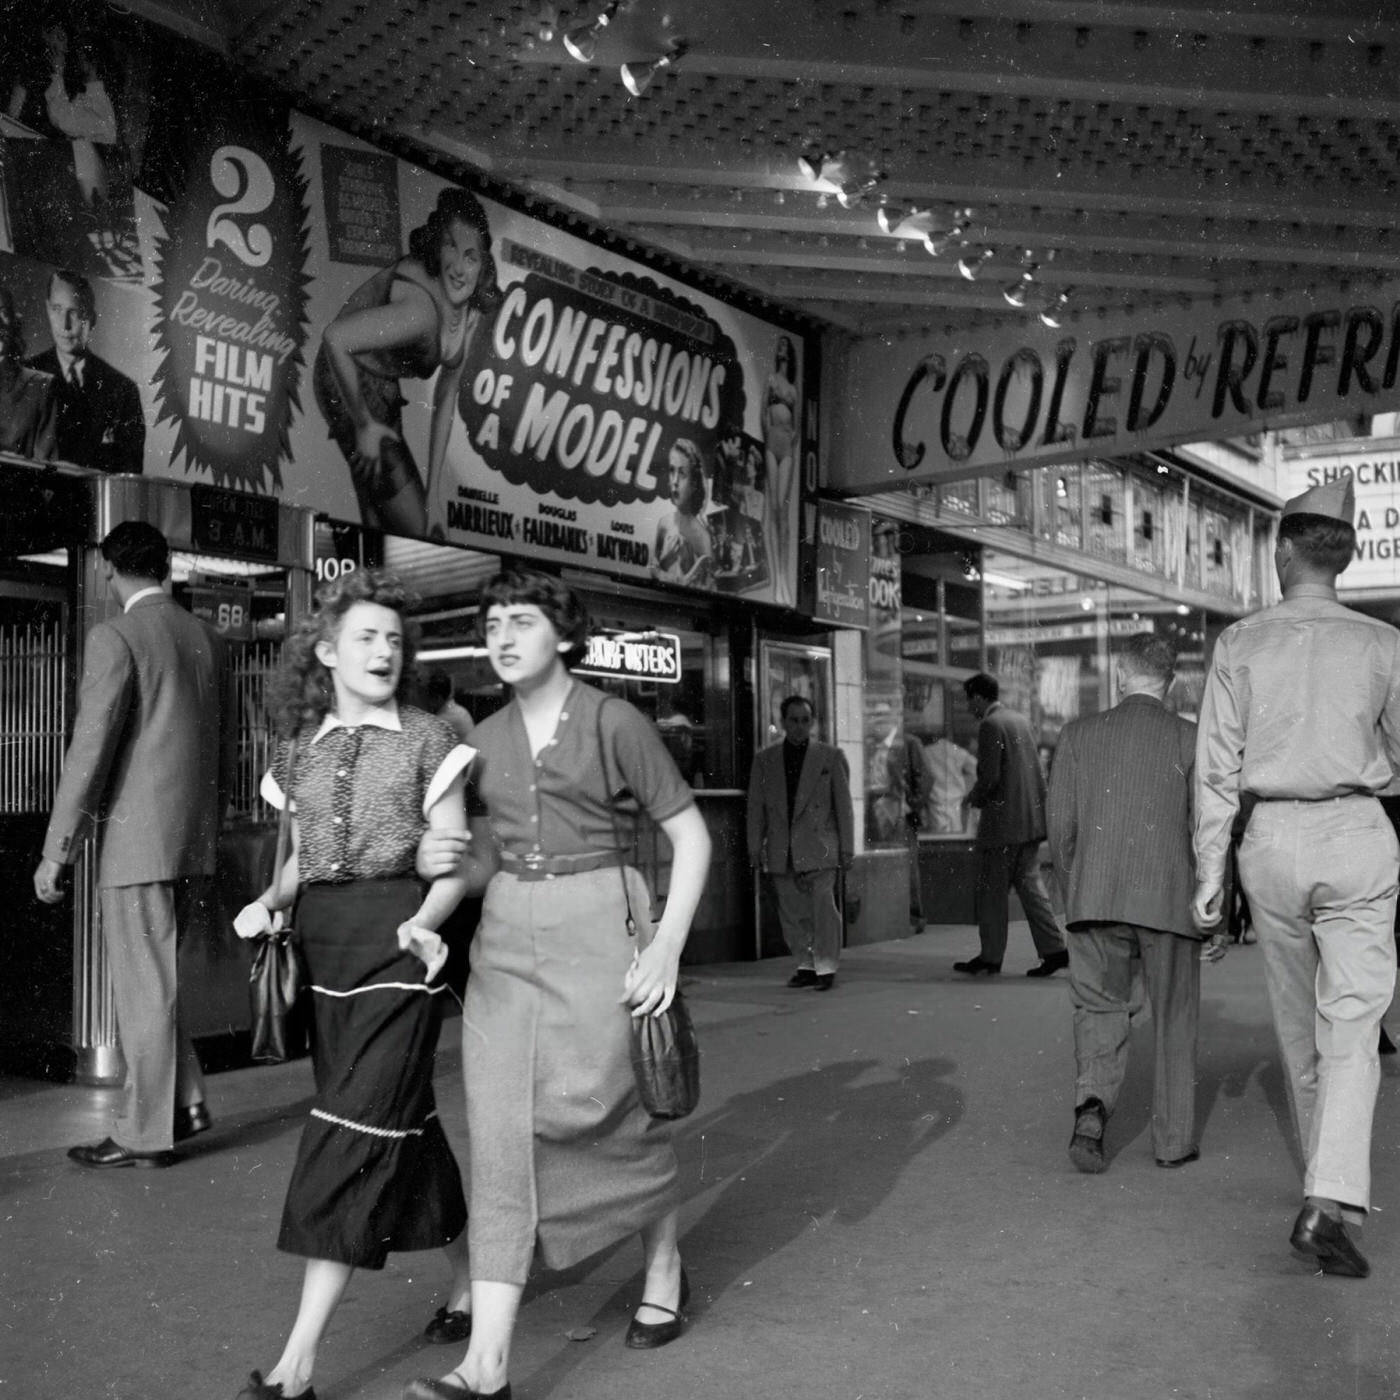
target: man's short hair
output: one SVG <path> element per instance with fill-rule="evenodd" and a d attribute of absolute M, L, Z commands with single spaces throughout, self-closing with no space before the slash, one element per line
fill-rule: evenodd
<path fill-rule="evenodd" d="M 52 272 L 45 297 L 51 297 L 55 282 L 63 282 L 73 290 L 84 318 L 90 325 L 96 322 L 96 306 L 94 290 L 89 279 L 79 272 L 66 268 L 59 268 Z"/>
<path fill-rule="evenodd" d="M 163 534 L 152 525 L 141 521 L 124 521 L 113 528 L 102 541 L 100 547 L 103 557 L 119 573 L 128 577 L 163 581 L 169 572 L 169 546 Z"/>
<path fill-rule="evenodd" d="M 986 673 L 978 673 L 964 681 L 964 693 L 969 700 L 979 697 L 989 702 L 996 702 L 999 697 L 999 683 L 996 678 Z"/>
<path fill-rule="evenodd" d="M 1120 666 L 1135 675 L 1153 679 L 1164 685 L 1169 684 L 1175 672 L 1177 657 L 1177 646 L 1166 637 L 1148 633 L 1131 636 L 1118 648 L 1116 658 Z"/>
<path fill-rule="evenodd" d="M 815 713 L 812 702 L 808 697 L 798 694 L 793 694 L 784 698 L 780 705 L 780 717 L 784 720 L 788 717 L 789 711 L 795 706 L 801 705 L 813 713 Z"/>
<path fill-rule="evenodd" d="M 1278 541 L 1290 540 L 1296 553 L 1307 563 L 1316 568 L 1335 574 L 1341 573 L 1355 558 L 1356 532 L 1352 524 L 1326 516 L 1305 512 L 1296 512 L 1281 518 L 1278 529 Z"/>

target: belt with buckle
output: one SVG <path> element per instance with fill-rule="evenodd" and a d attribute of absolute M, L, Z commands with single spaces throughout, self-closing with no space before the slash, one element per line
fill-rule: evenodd
<path fill-rule="evenodd" d="M 581 853 L 572 855 L 550 855 L 532 852 L 523 854 L 501 852 L 502 869 L 523 881 L 539 881 L 565 875 L 584 873 L 623 866 L 627 861 L 624 853 L 617 851 Z"/>

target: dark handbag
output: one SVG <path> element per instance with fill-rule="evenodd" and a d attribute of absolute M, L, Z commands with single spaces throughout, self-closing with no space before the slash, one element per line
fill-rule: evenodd
<path fill-rule="evenodd" d="M 251 1059 L 267 1063 L 283 1063 L 304 1053 L 308 1036 L 304 974 L 294 939 L 294 930 L 289 926 L 255 939 L 249 978 L 252 1025 Z M 284 804 L 279 815 L 273 877 L 274 883 L 285 865 L 290 846 L 290 813 L 292 782 L 297 746 L 294 738 L 289 751 L 288 772 Z"/>
<path fill-rule="evenodd" d="M 639 1095 L 646 1111 L 654 1120 L 673 1121 L 687 1117 L 696 1109 L 700 1096 L 700 1053 L 693 1022 L 678 986 L 669 1007 L 659 1014 L 631 1017 L 631 1060 Z M 634 796 L 625 788 L 609 789 L 609 808 L 619 851 L 622 845 L 617 816 L 618 804 L 636 805 Z M 624 866 L 618 866 L 627 913 L 626 926 L 629 938 L 637 935 Z M 603 704 L 599 706 L 597 724 L 600 760 L 607 783 L 606 751 L 601 719 Z"/>

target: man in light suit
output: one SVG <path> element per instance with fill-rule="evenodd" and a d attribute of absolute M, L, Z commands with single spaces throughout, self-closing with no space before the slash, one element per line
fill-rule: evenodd
<path fill-rule="evenodd" d="M 137 384 L 89 349 L 89 339 L 96 320 L 96 302 L 89 279 L 71 270 L 57 270 L 50 279 L 45 303 L 54 347 L 28 360 L 29 367 L 52 376 L 56 415 L 56 446 L 53 454 L 57 459 L 109 473 L 141 474 L 144 460 L 145 420 Z"/>
<path fill-rule="evenodd" d="M 954 970 L 973 976 L 999 974 L 1007 943 L 1010 887 L 1016 888 L 1041 962 L 1027 971 L 1027 977 L 1048 977 L 1068 965 L 1068 956 L 1038 866 L 1039 847 L 1045 835 L 1045 782 L 1034 737 L 1027 719 L 1000 704 L 998 681 L 981 672 L 964 682 L 964 691 L 973 714 L 979 721 L 976 783 L 962 803 L 981 810 L 976 840 L 977 864 L 975 896 L 981 947 L 977 957 L 954 964 Z"/>
<path fill-rule="evenodd" d="M 1190 795 L 1196 740 L 1195 725 L 1168 712 L 1163 703 L 1173 677 L 1177 655 L 1170 641 L 1150 634 L 1129 638 L 1115 660 L 1119 702 L 1113 709 L 1068 724 L 1060 736 L 1049 784 L 1047 826 L 1055 873 L 1065 900 L 1076 1063 L 1075 1124 L 1068 1153 L 1077 1169 L 1095 1174 L 1105 1168 L 1103 1137 L 1127 1070 L 1133 971 L 1140 960 L 1156 1038 L 1152 1136 L 1158 1166 L 1177 1167 L 1196 1160 L 1195 1090 L 1201 934 L 1191 919 L 1191 901 L 1195 888 Z M 1206 954 L 1212 961 L 1223 949 L 1223 934 L 1212 939 Z"/>
<path fill-rule="evenodd" d="M 180 1019 L 176 966 L 177 940 L 192 910 L 193 877 L 212 875 L 226 772 L 221 734 L 226 716 L 222 641 L 213 630 L 182 608 L 161 586 L 170 568 L 167 542 L 157 529 L 143 522 L 123 522 L 102 540 L 103 573 L 123 612 L 91 629 L 86 641 L 79 709 L 34 882 L 39 899 L 53 904 L 62 899 L 64 876 L 89 828 L 96 834 L 101 921 L 127 1072 L 124 1100 L 112 1135 L 97 1145 L 71 1148 L 69 1158 L 86 1167 L 166 1166 L 175 1160 L 172 1144 L 210 1126 L 200 1065 Z"/>
<path fill-rule="evenodd" d="M 841 913 L 836 901 L 837 872 L 849 868 L 853 851 L 853 812 L 846 759 L 837 747 L 811 739 L 815 711 L 807 698 L 795 694 L 782 701 L 781 716 L 786 738 L 756 754 L 750 777 L 747 805 L 747 844 L 751 863 L 772 877 L 784 937 L 798 964 L 788 986 L 830 990 L 834 985 L 842 941 Z"/>

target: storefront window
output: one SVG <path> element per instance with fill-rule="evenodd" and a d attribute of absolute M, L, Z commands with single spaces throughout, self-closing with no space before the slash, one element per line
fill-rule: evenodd
<path fill-rule="evenodd" d="M 1114 562 L 1124 562 L 1126 557 L 1125 493 L 1124 476 L 1121 468 L 1105 463 L 1088 463 L 1081 469 L 1086 525 L 1085 547 L 1087 552 Z"/>

